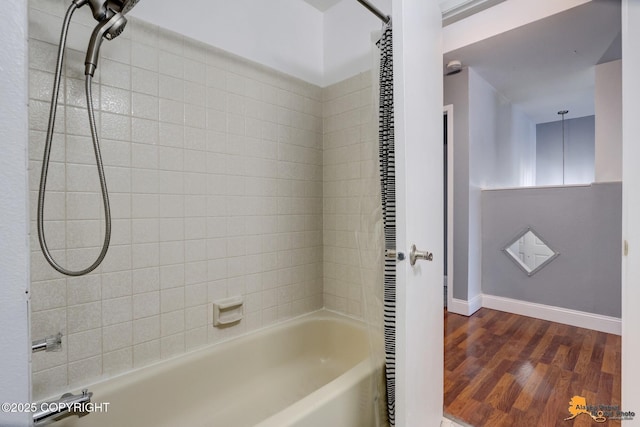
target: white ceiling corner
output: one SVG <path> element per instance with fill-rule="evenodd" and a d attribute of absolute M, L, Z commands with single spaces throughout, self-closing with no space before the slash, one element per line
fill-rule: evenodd
<path fill-rule="evenodd" d="M 332 7 L 341 1 L 342 0 L 302 0 L 304 1 L 321 12 L 324 12 Z"/>

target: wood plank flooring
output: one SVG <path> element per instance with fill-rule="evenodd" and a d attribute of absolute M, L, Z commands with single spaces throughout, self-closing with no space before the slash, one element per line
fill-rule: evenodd
<path fill-rule="evenodd" d="M 475 427 L 580 427 L 596 425 L 620 426 L 620 421 L 609 420 L 604 424 L 598 424 L 585 413 L 572 420 L 564 421 L 571 415 L 568 410 L 572 396 L 583 396 L 588 405 L 621 405 L 621 337 L 600 332 L 483 308 L 470 317 L 445 312 L 444 397 L 445 413 Z"/>

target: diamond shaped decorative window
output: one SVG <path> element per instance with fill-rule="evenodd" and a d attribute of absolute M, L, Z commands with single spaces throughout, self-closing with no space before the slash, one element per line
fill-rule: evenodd
<path fill-rule="evenodd" d="M 545 240 L 530 227 L 523 231 L 513 240 L 502 249 L 509 258 L 513 261 L 529 276 L 531 276 L 543 268 L 561 254 L 551 248 Z"/>

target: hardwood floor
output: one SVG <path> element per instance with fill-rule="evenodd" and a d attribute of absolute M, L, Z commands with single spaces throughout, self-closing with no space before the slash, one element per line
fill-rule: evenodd
<path fill-rule="evenodd" d="M 598 424 L 587 414 L 580 414 L 575 419 L 564 421 L 571 416 L 568 409 L 572 396 L 585 397 L 587 405 L 620 405 L 621 387 L 621 337 L 600 332 L 483 308 L 470 317 L 445 312 L 444 399 L 445 413 L 475 427 L 579 427 L 597 425 L 620 426 L 620 420 L 607 420 L 606 424 Z"/>

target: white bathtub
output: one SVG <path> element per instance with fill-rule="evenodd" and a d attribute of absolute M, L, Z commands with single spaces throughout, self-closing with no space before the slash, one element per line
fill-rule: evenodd
<path fill-rule="evenodd" d="M 235 427 L 248 426 L 271 427 L 367 427 L 375 425 L 372 383 L 381 372 L 368 357 L 369 349 L 367 332 L 359 322 L 322 310 L 273 327 L 117 377 L 88 387 L 93 393 L 92 402 L 109 402 L 108 413 L 95 412 L 81 418 L 71 416 L 52 425 L 63 427 Z"/>

